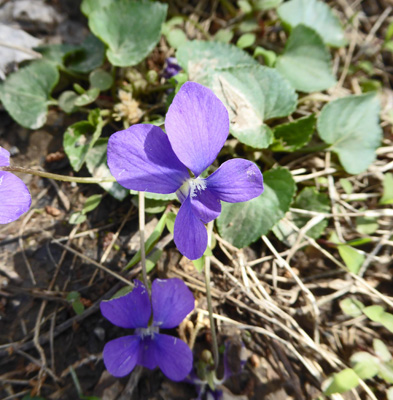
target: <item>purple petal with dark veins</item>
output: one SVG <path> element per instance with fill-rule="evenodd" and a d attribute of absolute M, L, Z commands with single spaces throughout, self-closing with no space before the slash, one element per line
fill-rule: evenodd
<path fill-rule="evenodd" d="M 114 133 L 109 139 L 107 152 L 109 169 L 117 182 L 128 189 L 165 194 L 174 193 L 189 176 L 187 169 L 179 160 L 172 149 L 171 145 L 166 134 L 158 127 L 148 124 L 136 124 L 125 130 Z"/>
<path fill-rule="evenodd" d="M 24 213 L 28 211 L 31 205 L 31 196 L 28 189 L 22 180 L 10 172 L 4 171 L 0 171 L 0 224 L 6 224 L 14 221 L 20 217 Z M 0 158 L 4 161 L 4 153 L 0 154 Z"/>
<path fill-rule="evenodd" d="M 9 166 L 10 164 L 10 153 L 4 148 L 0 146 L 0 166 Z"/>
<path fill-rule="evenodd" d="M 224 144 L 229 132 L 229 120 L 228 113 L 224 105 L 211 90 L 195 82 L 186 82 L 181 88 L 175 97 L 166 115 L 165 126 L 172 147 L 179 160 L 193 172 L 196 177 L 200 175 L 207 167 L 213 163 Z"/>
<path fill-rule="evenodd" d="M 199 259 L 205 251 L 207 246 L 207 232 L 203 223 L 195 214 L 192 209 L 190 197 L 189 195 L 181 206 L 176 218 L 174 228 L 174 241 L 179 251 L 185 256 L 191 260 Z"/>
<path fill-rule="evenodd" d="M 138 328 L 147 328 L 151 313 L 151 306 L 148 293 L 144 285 L 139 281 L 135 279 L 135 286 L 132 292 L 120 297 L 107 301 L 101 301 L 100 306 L 102 315 L 113 324 L 120 327 L 129 329 Z"/>
<path fill-rule="evenodd" d="M 224 163 L 211 175 L 205 179 L 206 184 L 208 189 L 216 195 L 219 199 L 230 203 L 243 202 L 247 201 L 260 195 L 263 191 L 263 177 L 259 169 L 253 162 L 243 159 L 232 159 Z"/>
<path fill-rule="evenodd" d="M 194 196 L 191 196 L 191 202 L 192 210 L 197 217 L 202 220 L 203 223 L 207 223 L 217 218 L 221 212 L 221 203 L 219 197 L 213 192 L 208 188 L 203 189 L 205 190 L 194 190 Z"/>
<path fill-rule="evenodd" d="M 194 296 L 182 280 L 177 278 L 170 279 L 157 279 L 153 281 L 151 297 L 153 312 L 153 325 L 165 329 L 170 329 L 179 325 L 183 320 L 194 308 Z"/>
<path fill-rule="evenodd" d="M 193 356 L 191 351 L 187 344 L 180 339 L 172 336 L 161 334 L 157 334 L 154 339 L 155 357 L 162 372 L 170 379 L 174 381 L 180 381 L 186 378 L 186 377 L 190 372 L 192 368 Z"/>
<path fill-rule="evenodd" d="M 105 366 L 110 373 L 116 377 L 122 377 L 128 375 L 134 368 L 138 363 L 139 365 L 140 354 L 143 349 L 140 336 L 132 335 L 119 338 L 108 342 L 105 346 L 103 352 L 103 358 Z"/>

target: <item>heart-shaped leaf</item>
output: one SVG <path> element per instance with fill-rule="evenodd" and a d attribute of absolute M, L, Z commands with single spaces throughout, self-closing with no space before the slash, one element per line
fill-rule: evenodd
<path fill-rule="evenodd" d="M 337 82 L 332 72 L 331 57 L 329 52 L 320 36 L 312 29 L 304 25 L 298 25 L 292 31 L 289 37 L 283 54 L 277 58 L 276 68 L 283 76 L 287 78 L 295 89 L 304 92 L 312 92 L 325 90 L 333 86 Z"/>
<path fill-rule="evenodd" d="M 331 149 L 338 154 L 340 161 L 347 173 L 356 174 L 363 172 L 375 160 L 375 151 L 381 143 L 382 135 L 382 130 L 379 124 L 379 118 L 380 104 L 378 99 L 373 92 L 365 95 L 349 96 L 335 100 L 327 104 L 322 110 L 318 120 L 317 126 L 319 134 L 322 140 L 331 145 Z"/>
<path fill-rule="evenodd" d="M 210 76 L 215 69 L 220 68 L 227 68 L 245 65 L 258 65 L 257 61 L 244 51 L 233 45 L 220 42 L 216 42 L 198 41 L 197 40 L 187 42 L 178 48 L 176 55 L 179 65 L 188 73 L 189 79 L 205 85 L 209 85 Z"/>
<path fill-rule="evenodd" d="M 89 19 L 89 26 L 92 32 L 104 42 L 108 45 L 107 56 L 110 62 L 116 66 L 130 66 L 138 64 L 141 61 L 150 53 L 160 38 L 161 31 L 161 27 L 166 17 L 167 9 L 167 5 L 156 2 L 139 2 L 131 0 L 119 0 L 110 2 L 106 7 L 107 2 L 104 2 L 104 7 L 90 8 L 91 3 L 87 3 L 84 7 Z"/>
<path fill-rule="evenodd" d="M 344 36 L 344 32 L 338 19 L 327 4 L 318 0 L 292 0 L 284 3 L 277 9 L 278 14 L 281 20 L 292 28 L 302 24 L 314 29 L 321 37 L 326 44 L 337 47 L 344 46 L 347 42 Z"/>
<path fill-rule="evenodd" d="M 229 112 L 231 124 L 231 133 L 243 143 L 256 148 L 266 148 L 272 143 L 273 137 L 272 130 L 263 122 L 273 118 L 287 116 L 295 110 L 297 102 L 297 95 L 289 83 L 274 69 L 257 65 L 228 68 L 224 69 L 218 69 L 212 72 L 210 86 L 217 95 L 223 102 Z"/>
<path fill-rule="evenodd" d="M 24 127 L 32 129 L 37 129 L 41 127 L 45 124 L 50 94 L 52 90 L 57 83 L 59 78 L 59 74 L 57 69 L 52 62 L 40 60 L 33 62 L 27 66 L 10 75 L 0 87 L 0 98 L 4 106 L 14 120 Z"/>
<path fill-rule="evenodd" d="M 222 202 L 222 212 L 217 221 L 217 225 L 221 236 L 235 246 L 239 248 L 245 247 L 254 242 L 262 235 L 267 234 L 274 225 L 282 218 L 289 209 L 296 187 L 295 183 L 290 172 L 283 168 L 278 168 L 264 173 L 264 192 L 258 197 L 247 202 L 230 204 Z"/>

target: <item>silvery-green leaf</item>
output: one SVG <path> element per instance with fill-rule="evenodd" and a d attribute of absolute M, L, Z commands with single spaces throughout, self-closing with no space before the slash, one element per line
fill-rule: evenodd
<path fill-rule="evenodd" d="M 312 29 L 303 25 L 298 25 L 292 31 L 287 41 L 284 53 L 278 57 L 276 65 L 277 70 L 290 82 L 295 89 L 304 92 L 313 92 L 325 90 L 335 85 L 336 81 L 332 71 L 331 58 L 329 51 L 319 35 Z"/>

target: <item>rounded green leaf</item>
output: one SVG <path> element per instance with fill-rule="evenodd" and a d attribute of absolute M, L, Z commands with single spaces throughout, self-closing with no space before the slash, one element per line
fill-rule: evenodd
<path fill-rule="evenodd" d="M 190 80 L 207 85 L 210 80 L 210 76 L 213 71 L 218 68 L 227 68 L 245 65 L 258 65 L 257 61 L 245 52 L 234 45 L 220 42 L 216 42 L 196 41 L 190 41 L 180 46 L 176 53 L 176 57 L 180 66 L 188 73 Z"/>
<path fill-rule="evenodd" d="M 353 368 L 357 375 L 362 379 L 369 379 L 373 377 L 378 374 L 379 368 L 379 361 L 377 358 L 366 352 L 359 352 L 352 355 L 350 359 L 351 365 L 353 365 Z"/>
<path fill-rule="evenodd" d="M 168 5 L 156 2 L 140 2 L 128 0 L 118 0 L 112 2 L 106 7 L 94 9 L 94 11 L 88 10 L 89 26 L 92 32 L 108 45 L 107 56 L 110 62 L 116 66 L 130 66 L 138 64 L 141 61 L 151 52 L 160 38 L 162 23 L 165 21 Z"/>
<path fill-rule="evenodd" d="M 33 62 L 27 66 L 12 74 L 0 85 L 0 99 L 6 109 L 15 121 L 26 128 L 37 129 L 45 125 L 50 93 L 59 80 L 59 74 L 57 68 L 50 62 L 41 60 Z"/>
<path fill-rule="evenodd" d="M 364 95 L 349 96 L 332 101 L 323 108 L 318 119 L 317 128 L 320 136 L 322 140 L 331 145 L 331 150 L 337 153 L 341 163 L 347 173 L 356 174 L 363 172 L 375 159 L 375 152 L 381 143 L 382 135 L 382 130 L 379 124 L 379 118 L 380 104 L 378 98 L 372 93 Z"/>
<path fill-rule="evenodd" d="M 318 0 L 292 0 L 284 3 L 277 9 L 278 14 L 281 20 L 292 28 L 302 24 L 314 29 L 322 38 L 326 44 L 337 47 L 344 46 L 347 42 L 344 36 L 344 32 L 338 19 L 327 4 Z"/>
<path fill-rule="evenodd" d="M 295 183 L 290 172 L 283 168 L 278 168 L 264 173 L 264 192 L 258 197 L 247 202 L 230 204 L 222 202 L 222 212 L 217 220 L 217 224 L 220 235 L 235 246 L 239 248 L 245 247 L 254 242 L 262 235 L 267 234 L 274 225 L 282 218 L 289 209 L 296 187 Z"/>
<path fill-rule="evenodd" d="M 344 393 L 356 387 L 359 383 L 359 378 L 353 369 L 348 368 L 336 374 L 334 374 L 331 382 L 324 392 L 325 395 L 329 396 L 335 393 Z"/>
<path fill-rule="evenodd" d="M 297 102 L 297 95 L 289 83 L 274 69 L 258 65 L 252 66 L 248 65 L 237 67 L 216 70 L 212 73 L 210 86 L 226 107 L 229 113 L 231 125 L 230 132 L 243 143 L 256 148 L 266 148 L 273 142 L 273 135 L 271 129 L 263 122 L 273 118 L 288 116 L 295 110 Z"/>
<path fill-rule="evenodd" d="M 277 58 L 276 68 L 282 75 L 288 79 L 295 89 L 304 92 L 312 92 L 325 90 L 335 85 L 336 81 L 332 71 L 331 61 L 331 57 L 329 52 L 319 35 L 314 30 L 303 25 L 299 25 L 294 28 L 289 37 L 283 54 Z"/>
<path fill-rule="evenodd" d="M 90 73 L 89 78 L 90 83 L 93 88 L 97 88 L 102 91 L 108 90 L 112 86 L 113 82 L 113 79 L 111 74 L 101 69 L 96 69 Z"/>

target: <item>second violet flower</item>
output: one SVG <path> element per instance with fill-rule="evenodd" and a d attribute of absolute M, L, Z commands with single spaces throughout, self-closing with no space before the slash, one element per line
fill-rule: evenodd
<path fill-rule="evenodd" d="M 158 127 L 150 124 L 136 124 L 125 130 L 116 132 L 110 137 L 108 145 L 108 165 L 112 174 L 121 185 L 128 189 L 164 194 L 175 193 L 182 204 L 176 218 L 174 230 L 174 241 L 180 252 L 191 260 L 201 258 L 207 246 L 207 232 L 204 225 L 218 217 L 221 211 L 221 200 L 232 203 L 248 201 L 260 195 L 263 191 L 263 180 L 261 172 L 253 162 L 243 159 L 235 159 L 224 162 L 213 174 L 204 179 L 200 176 L 214 161 L 224 144 L 229 133 L 229 118 L 226 108 L 210 89 L 193 82 L 186 82 L 177 93 L 167 113 L 165 123 L 166 133 Z"/>

